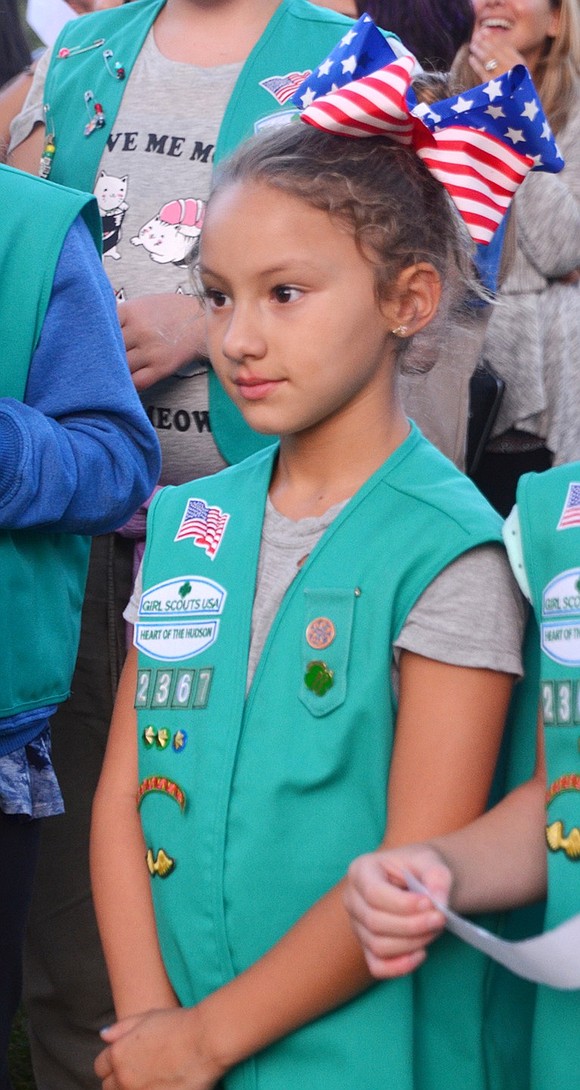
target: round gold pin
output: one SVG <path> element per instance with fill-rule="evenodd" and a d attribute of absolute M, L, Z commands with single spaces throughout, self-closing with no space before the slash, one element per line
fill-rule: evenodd
<path fill-rule="evenodd" d="M 306 640 L 309 646 L 317 650 L 323 650 L 330 646 L 336 635 L 336 630 L 332 621 L 326 617 L 317 617 L 310 622 L 306 630 Z"/>

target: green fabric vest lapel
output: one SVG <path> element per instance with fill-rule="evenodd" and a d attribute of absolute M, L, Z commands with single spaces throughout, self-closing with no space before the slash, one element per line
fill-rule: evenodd
<path fill-rule="evenodd" d="M 324 60 L 352 23 L 351 19 L 328 8 L 310 4 L 303 0 L 282 0 L 247 59 L 234 89 L 223 120 L 215 152 L 216 164 L 226 157 L 244 140 L 253 134 L 261 120 L 278 114 L 297 115 L 297 110 L 290 102 L 281 108 L 274 96 L 260 83 L 270 77 L 300 70 L 308 73 Z"/>
<path fill-rule="evenodd" d="M 135 0 L 131 5 L 92 14 L 66 24 L 55 45 L 45 87 L 45 100 L 47 132 L 54 130 L 56 149 L 50 179 L 68 185 L 73 178 L 77 187 L 92 192 L 99 163 L 118 111 L 129 76 L 147 35 L 165 0 Z M 320 9 L 301 0 L 283 0 L 244 64 L 224 116 L 215 153 L 216 163 L 236 148 L 241 141 L 253 133 L 255 122 L 264 116 L 279 113 L 281 109 L 275 97 L 259 84 L 263 79 L 297 69 L 311 70 L 333 47 L 352 20 L 328 9 Z M 84 130 L 90 116 L 84 100 L 84 92 L 91 90 L 93 101 L 102 104 L 105 120 L 104 126 L 85 137 Z M 125 71 L 125 80 L 117 79 L 109 72 L 117 61 Z M 108 68 L 103 59 L 104 49 L 113 51 Z M 58 56 L 63 49 L 69 52 L 66 57 Z"/>
<path fill-rule="evenodd" d="M 136 0 L 132 4 L 71 20 L 65 26 L 55 44 L 46 80 L 44 96 L 47 134 L 54 133 L 55 152 L 50 173 L 50 180 L 92 192 L 99 164 L 128 82 L 111 76 L 103 57 L 104 50 L 111 50 L 113 55 L 109 63 L 111 70 L 118 60 L 128 77 L 139 54 L 146 36 L 165 0 Z M 94 103 L 101 103 L 106 124 L 85 137 L 84 129 L 92 114 Z M 87 108 L 84 96 L 89 90 L 93 97 Z M 60 56 L 61 51 L 67 51 L 68 55 Z"/>
<path fill-rule="evenodd" d="M 55 271 L 64 238 L 74 218 L 82 214 L 99 250 L 101 237 L 100 220 L 95 200 L 83 194 L 71 192 L 64 194 L 62 189 L 47 182 L 43 183 L 9 167 L 0 165 L 0 190 L 2 207 L 10 212 L 2 222 L 2 365 L 0 369 L 0 396 L 23 400 L 30 362 L 38 341 L 52 289 Z M 44 194 L 50 189 L 52 193 L 50 212 L 44 210 Z M 43 255 L 27 263 L 22 255 Z"/>
<path fill-rule="evenodd" d="M 176 862 L 171 874 L 151 884 L 158 914 L 163 912 L 168 894 L 176 912 L 177 928 L 164 928 L 163 953 L 183 1002 L 197 1002 L 223 978 L 223 952 L 216 933 L 216 920 L 221 913 L 220 830 L 204 796 L 209 789 L 217 815 L 222 813 L 243 714 L 254 579 L 260 545 L 262 513 L 271 472 L 273 451 L 256 455 L 241 481 L 234 467 L 214 477 L 160 492 L 152 503 L 148 517 L 148 543 L 161 543 L 161 552 L 148 546 L 144 566 L 144 598 L 134 640 L 140 650 L 136 704 L 139 721 L 139 776 L 142 785 L 156 776 L 165 778 L 185 792 L 185 805 L 179 806 L 166 788 L 147 791 L 140 804 L 147 848 L 156 860 L 161 850 Z M 175 542 L 189 500 L 199 498 L 231 516 L 214 559 L 189 536 Z M 182 942 L 194 919 L 201 957 L 190 966 L 182 952 Z M 198 640 L 197 653 L 178 661 L 161 656 L 173 654 L 183 627 L 185 640 Z M 187 636 L 187 631 L 202 631 L 214 625 L 215 640 L 202 650 L 199 645 L 212 637 Z M 203 601 L 218 601 L 217 609 L 204 610 Z M 159 731 L 168 731 L 168 745 L 160 745 Z M 240 578 L 240 557 L 244 557 L 244 575 Z M 186 610 L 179 610 L 178 599 L 183 598 Z M 161 639 L 169 645 L 166 650 L 158 645 Z M 184 838 L 193 849 L 186 852 Z"/>
<path fill-rule="evenodd" d="M 77 535 L 4 530 L 0 532 L 0 563 L 8 629 L 0 670 L 0 718 L 62 701 L 67 698 L 78 645 L 80 614 L 88 557 L 89 539 Z M 11 211 L 2 224 L 1 255 L 0 311 L 2 315 L 2 364 L 0 368 L 0 396 L 24 400 L 30 362 L 40 335 L 53 284 L 55 270 L 66 233 L 76 217 L 82 214 L 94 237 L 96 245 L 100 246 L 100 220 L 95 200 L 0 165 L 0 205 Z"/>
<path fill-rule="evenodd" d="M 547 774 L 546 833 L 548 844 L 548 891 L 545 927 L 553 927 L 580 909 L 580 858 L 578 852 L 580 825 L 580 526 L 575 524 L 574 515 L 580 489 L 580 462 L 537 474 L 530 474 L 520 480 L 517 495 L 525 567 L 532 595 L 533 608 L 540 627 L 541 650 L 541 702 L 545 726 L 544 733 Z M 531 1090 L 567 1090 L 578 1083 L 578 1064 L 574 1048 L 569 1044 L 580 1035 L 580 1005 L 577 994 L 539 987 L 534 1021 Z M 566 1038 L 560 1033 L 565 1025 Z"/>
<path fill-rule="evenodd" d="M 517 499 L 522 535 L 525 565 L 532 593 L 533 606 L 540 628 L 541 648 L 541 694 L 544 720 L 548 791 L 547 820 L 552 849 L 548 854 L 550 878 L 548 918 L 551 923 L 561 922 L 570 912 L 574 900 L 580 904 L 580 872 L 576 860 L 580 854 L 573 844 L 580 837 L 580 524 L 557 529 L 565 507 L 570 487 L 576 485 L 580 495 L 580 467 L 576 464 L 546 474 L 526 476 L 520 483 Z"/>

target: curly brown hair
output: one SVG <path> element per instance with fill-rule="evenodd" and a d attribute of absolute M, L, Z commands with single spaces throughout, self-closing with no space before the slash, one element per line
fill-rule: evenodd
<path fill-rule="evenodd" d="M 247 141 L 219 168 L 209 204 L 215 194 L 235 183 L 260 182 L 293 196 L 327 213 L 350 229 L 361 253 L 374 267 L 377 300 L 387 299 L 391 286 L 405 267 L 424 261 L 432 263 L 442 279 L 454 283 L 457 289 L 451 293 L 450 307 L 461 307 L 468 293 L 474 287 L 472 258 L 473 248 L 463 224 L 442 185 L 436 181 L 413 151 L 384 137 L 354 139 L 328 134 L 306 124 L 292 123 L 265 135 L 259 135 Z M 409 341 L 398 341 L 401 351 Z"/>

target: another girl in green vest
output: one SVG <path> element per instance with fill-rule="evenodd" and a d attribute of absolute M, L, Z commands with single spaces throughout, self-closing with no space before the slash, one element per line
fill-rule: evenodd
<path fill-rule="evenodd" d="M 541 625 L 542 674 L 536 764 L 533 777 L 469 827 L 423 845 L 361 856 L 350 867 L 345 899 L 373 975 L 383 979 L 405 972 L 423 962 L 428 944 L 445 925 L 442 914 L 433 930 L 433 907 L 429 899 L 408 891 L 401 870 L 412 871 L 438 900 L 463 913 L 521 906 L 547 896 L 545 928 L 556 926 L 580 910 L 580 806 L 580 628 L 580 463 L 573 463 L 520 479 L 516 504 L 503 529 L 514 572 Z M 534 1090 L 568 1090 L 577 1082 L 577 1059 L 574 1050 L 566 1047 L 553 1027 L 565 1025 L 568 1039 L 574 1039 L 580 1028 L 579 994 L 539 988 L 535 1012 L 530 1087 Z M 570 958 L 578 958 L 578 950 L 570 950 Z"/>
<path fill-rule="evenodd" d="M 373 983 L 343 903 L 344 873 L 353 856 L 378 844 L 393 846 L 458 829 L 485 809 L 513 682 L 521 670 L 522 604 L 500 543 L 499 520 L 468 481 L 422 437 L 401 411 L 396 378 L 410 340 L 435 315 L 443 278 L 465 266 L 464 235 L 444 191 L 411 150 L 381 138 L 351 141 L 292 124 L 244 146 L 224 170 L 209 202 L 199 257 L 210 352 L 221 381 L 253 429 L 281 437 L 280 443 L 213 477 L 159 492 L 151 508 L 142 580 L 126 616 L 135 623 L 135 643 L 123 675 L 94 811 L 93 866 L 95 898 L 119 1021 L 101 1032 L 106 1045 L 95 1066 L 106 1090 L 143 1087 L 299 1089 L 483 1090 L 488 1085 L 480 1045 L 486 963 L 477 953 L 448 947 L 416 977 Z M 509 1086 L 526 1085 L 523 1061 Z"/>

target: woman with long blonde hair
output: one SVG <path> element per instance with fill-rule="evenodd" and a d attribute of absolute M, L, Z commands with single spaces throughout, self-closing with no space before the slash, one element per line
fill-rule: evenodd
<path fill-rule="evenodd" d="M 513 205 L 517 234 L 517 248 L 513 267 L 503 286 L 488 326 L 484 348 L 485 359 L 505 381 L 506 389 L 494 432 L 476 475 L 480 487 L 504 515 L 513 505 L 517 480 L 521 473 L 580 458 L 580 401 L 577 371 L 580 348 L 580 11 L 578 0 L 474 0 L 475 24 L 470 42 L 459 50 L 451 72 L 456 92 L 498 77 L 518 64 L 525 64 L 531 72 L 566 165 L 559 175 L 535 173 L 527 178 Z"/>

